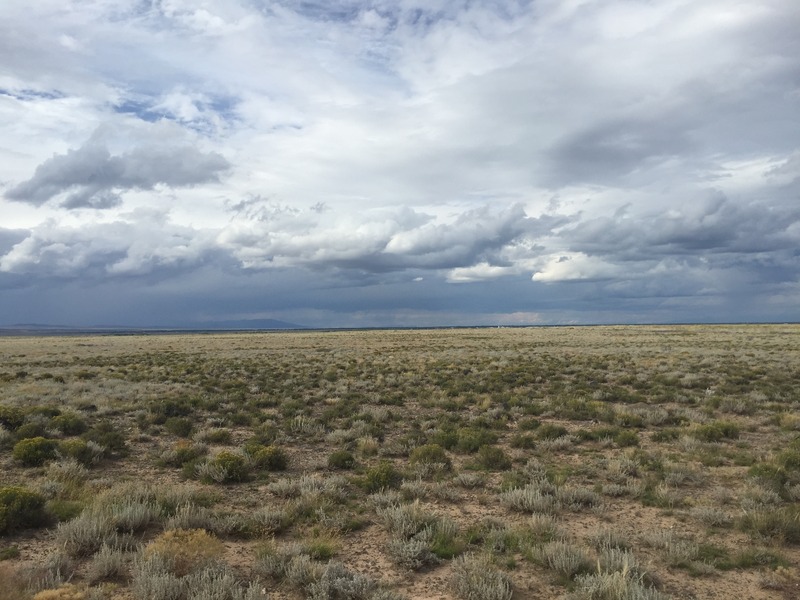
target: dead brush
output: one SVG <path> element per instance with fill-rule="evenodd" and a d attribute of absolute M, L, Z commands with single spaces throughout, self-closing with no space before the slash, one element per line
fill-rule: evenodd
<path fill-rule="evenodd" d="M 169 566 L 169 571 L 179 576 L 207 567 L 217 561 L 224 552 L 224 546 L 216 537 L 201 529 L 177 529 L 167 531 L 157 537 L 146 546 L 143 553 L 145 559 L 157 557 Z"/>

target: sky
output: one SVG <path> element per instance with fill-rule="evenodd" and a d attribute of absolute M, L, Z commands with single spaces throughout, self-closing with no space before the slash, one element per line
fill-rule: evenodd
<path fill-rule="evenodd" d="M 344 327 L 775 321 L 800 321 L 800 2 L 789 0 L 1 0 L 0 5 L 0 326 L 31 323 L 83 326 L 190 326 L 275 319 L 313 327 Z"/>

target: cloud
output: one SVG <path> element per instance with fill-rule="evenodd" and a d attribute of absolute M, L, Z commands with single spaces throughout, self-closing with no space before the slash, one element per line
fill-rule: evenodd
<path fill-rule="evenodd" d="M 397 0 L 276 1 L 190 0 L 36 3 L 8 0 L 0 3 L 0 202 L 0 288 L 17 290 L 3 310 L 45 309 L 44 291 L 69 287 L 75 315 L 93 302 L 90 288 L 130 309 L 181 316 L 172 303 L 211 321 L 216 313 L 340 323 L 432 323 L 502 322 L 501 313 L 538 313 L 544 321 L 636 320 L 771 314 L 795 316 L 800 242 L 797 201 L 800 190 L 800 122 L 797 118 L 800 5 L 780 0 L 733 4 L 727 0 L 636 2 L 625 0 Z"/>
<path fill-rule="evenodd" d="M 570 220 L 559 216 L 528 217 L 521 205 L 499 210 L 484 206 L 451 217 L 427 215 L 408 208 L 368 211 L 359 217 L 335 218 L 312 207 L 302 211 L 289 209 L 256 197 L 230 205 L 235 217 L 223 228 L 198 229 L 172 223 L 166 211 L 137 210 L 111 222 L 69 227 L 54 221 L 44 222 L 0 257 L 0 271 L 39 279 L 49 277 L 88 279 L 166 276 L 178 270 L 191 271 L 212 263 L 223 269 L 235 271 L 276 271 L 299 268 L 308 272 L 335 272 L 340 281 L 376 283 L 393 279 L 391 273 L 408 274 L 403 281 L 419 280 L 423 272 L 451 282 L 473 282 L 525 274 L 542 251 L 534 242 Z"/>
<path fill-rule="evenodd" d="M 54 221 L 49 221 L 34 229 L 0 258 L 0 272 L 25 275 L 35 281 L 50 277 L 94 281 L 104 278 L 139 276 L 153 274 L 161 276 L 179 269 L 196 269 L 213 253 L 213 234 L 170 223 L 163 213 L 140 211 L 129 215 L 128 220 L 72 227 L 66 227 Z"/>
<path fill-rule="evenodd" d="M 28 231 L 24 230 L 17 230 L 0 228 L 0 257 L 9 251 L 18 243 L 25 239 L 28 235 Z"/>
<path fill-rule="evenodd" d="M 597 255 L 624 258 L 644 257 L 649 258 L 671 255 L 731 255 L 737 253 L 744 255 L 793 249 L 800 245 L 800 208 L 780 202 L 733 202 L 720 192 L 714 191 L 694 202 L 671 207 L 662 211 L 652 211 L 632 218 L 623 214 L 613 217 L 584 218 L 573 227 L 565 229 L 561 234 L 572 249 Z"/>
<path fill-rule="evenodd" d="M 606 263 L 602 259 L 581 253 L 569 253 L 550 257 L 546 262 L 532 277 L 533 281 L 547 282 L 585 280 L 606 280 L 624 277 L 624 273 L 618 266 Z"/>
<path fill-rule="evenodd" d="M 520 273 L 518 269 L 513 267 L 492 265 L 486 262 L 482 262 L 473 266 L 465 267 L 459 267 L 451 270 L 447 276 L 447 281 L 455 283 L 467 283 L 487 280 Z"/>
<path fill-rule="evenodd" d="M 121 205 L 120 191 L 135 190 L 151 190 L 159 184 L 171 187 L 182 187 L 218 181 L 220 174 L 230 168 L 228 161 L 221 155 L 215 152 L 205 153 L 189 145 L 168 146 L 152 145 L 140 146 L 113 156 L 103 143 L 93 138 L 81 147 L 63 154 L 54 156 L 38 166 L 31 178 L 18 184 L 4 193 L 6 198 L 39 206 L 61 196 L 60 206 L 67 209 L 82 208 L 105 209 Z"/>
<path fill-rule="evenodd" d="M 272 217 L 259 223 L 235 222 L 220 232 L 219 243 L 248 268 L 268 268 L 279 266 L 329 267 L 378 273 L 414 269 L 437 270 L 471 267 L 487 260 L 507 260 L 510 252 L 523 240 L 547 234 L 554 228 L 567 222 L 567 218 L 555 216 L 529 217 L 520 204 L 499 210 L 486 206 L 465 211 L 452 219 L 439 218 L 406 208 L 366 211 L 362 215 L 330 220 L 326 214 L 310 210 L 299 214 L 271 212 Z"/>
<path fill-rule="evenodd" d="M 547 180 L 560 185 L 579 183 L 614 183 L 642 168 L 651 169 L 662 163 L 695 151 L 695 145 L 686 132 L 674 119 L 655 119 L 648 121 L 626 118 L 593 125 L 589 129 L 577 132 L 558 142 L 551 152 L 552 170 Z"/>

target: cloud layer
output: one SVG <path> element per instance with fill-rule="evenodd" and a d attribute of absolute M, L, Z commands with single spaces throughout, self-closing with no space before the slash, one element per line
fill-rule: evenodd
<path fill-rule="evenodd" d="M 0 13 L 0 169 L 0 312 L 7 323 L 30 321 L 160 323 L 278 317 L 314 325 L 380 325 L 707 320 L 797 320 L 800 295 L 800 86 L 800 6 L 785 0 L 733 5 L 725 0 L 639 2 L 628 0 L 434 2 L 369 0 L 294 3 L 208 0 L 29 3 L 7 0 Z"/>

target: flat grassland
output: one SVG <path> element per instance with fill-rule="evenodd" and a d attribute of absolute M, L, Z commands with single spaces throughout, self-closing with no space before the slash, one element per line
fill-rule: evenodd
<path fill-rule="evenodd" d="M 434 598 L 438 600 L 735 598 L 800 599 L 800 325 L 732 325 L 728 326 L 649 326 L 245 333 L 237 334 L 0 338 L 0 596 L 7 599 L 323 599 Z"/>

